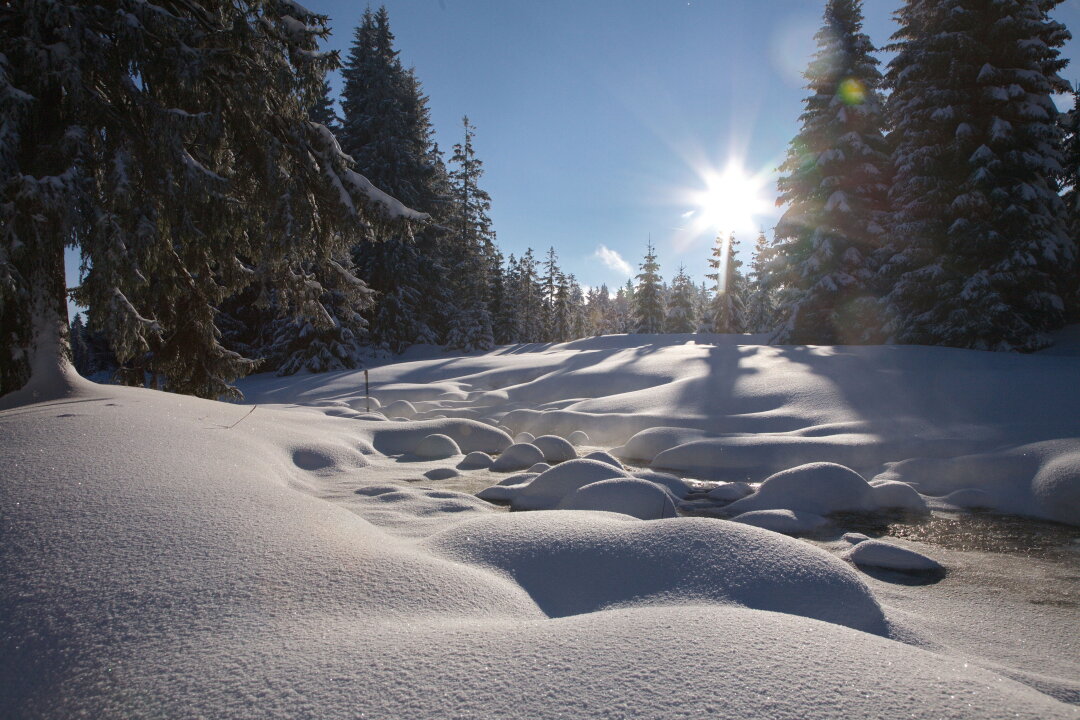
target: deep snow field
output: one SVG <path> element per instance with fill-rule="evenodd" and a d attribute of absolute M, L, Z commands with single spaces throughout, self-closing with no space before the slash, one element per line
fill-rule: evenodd
<path fill-rule="evenodd" d="M 701 335 L 608 336 L 550 346 L 510 346 L 479 355 L 450 356 L 425 348 L 370 370 L 372 400 L 365 398 L 363 371 L 289 377 L 257 376 L 241 382 L 246 404 L 229 404 L 72 379 L 66 391 L 0 411 L 0 718 L 134 717 L 281 718 L 1080 718 L 1080 328 L 1072 328 L 1054 349 L 1028 356 L 921 347 L 797 347 L 748 344 L 753 337 Z M 998 525 L 1051 538 L 1021 552 L 992 538 Z M 938 527 L 976 528 L 976 543 L 946 541 Z M 1029 520 L 970 514 L 972 508 L 1024 516 Z"/>

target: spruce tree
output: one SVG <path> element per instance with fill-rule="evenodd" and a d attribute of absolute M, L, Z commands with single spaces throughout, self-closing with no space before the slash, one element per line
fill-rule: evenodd
<path fill-rule="evenodd" d="M 10 5 L 0 26 L 0 114 L 4 119 L 0 139 L 0 392 L 8 392 L 26 383 L 32 366 L 41 376 L 29 393 L 56 387 L 67 351 L 63 247 L 76 245 L 87 269 L 76 299 L 89 309 L 90 327 L 107 332 L 110 345 L 122 361 L 138 363 L 138 382 L 149 373 L 166 389 L 212 397 L 235 393 L 228 383 L 251 369 L 252 362 L 221 345 L 215 310 L 222 300 L 260 277 L 273 285 L 289 306 L 305 313 L 317 304 L 324 287 L 304 280 L 302 268 L 313 264 L 333 267 L 336 253 L 368 231 L 378 214 L 421 219 L 356 172 L 329 132 L 306 118 L 326 72 L 337 64 L 336 54 L 317 52 L 319 39 L 327 36 L 326 19 L 290 2 L 236 1 L 170 4 L 167 12 L 150 3 L 128 3 L 123 13 L 106 3 L 56 0 Z"/>
<path fill-rule="evenodd" d="M 1075 271 L 1076 243 L 1066 232 L 1064 205 L 1053 182 L 1061 170 L 1061 139 L 1051 95 L 1068 89 L 1058 74 L 1065 64 L 1058 51 L 1070 34 L 1047 16 L 1060 0 L 1006 0 L 983 2 L 910 0 L 896 13 L 900 24 L 887 77 L 891 93 L 887 103 L 895 178 L 889 195 L 894 212 L 890 226 L 894 253 L 881 271 L 890 288 L 886 299 L 892 337 L 898 342 L 997 350 L 1034 350 L 1049 343 L 1048 333 L 1063 323 L 1067 277 Z"/>
<path fill-rule="evenodd" d="M 755 333 L 767 333 L 773 331 L 777 325 L 776 280 L 771 266 L 776 250 L 769 244 L 763 229 L 755 242 L 751 264 L 751 270 L 747 279 L 747 293 L 745 307 L 746 332 Z"/>
<path fill-rule="evenodd" d="M 1073 106 L 1070 111 L 1061 115 L 1061 126 L 1064 138 L 1063 160 L 1063 170 L 1059 184 L 1063 190 L 1062 197 L 1066 212 L 1067 233 L 1074 245 L 1080 244 L 1080 87 L 1073 87 Z M 1080 272 L 1073 272 L 1070 279 L 1067 275 L 1064 280 L 1064 297 L 1066 322 L 1080 322 Z"/>
<path fill-rule="evenodd" d="M 710 267 L 714 272 L 706 274 L 706 277 L 714 281 L 713 294 L 703 328 L 705 332 L 722 333 L 745 333 L 744 300 L 744 280 L 739 270 L 741 264 L 736 255 L 738 243 L 733 232 L 726 242 L 718 234 L 713 249 L 713 255 L 709 260 Z"/>
<path fill-rule="evenodd" d="M 377 185 L 412 207 L 423 210 L 437 220 L 416 236 L 400 231 L 386 233 L 355 246 L 352 255 L 360 276 L 378 293 L 374 306 L 364 314 L 370 322 L 369 339 L 372 344 L 396 353 L 415 343 L 437 343 L 437 326 L 446 314 L 445 302 L 449 296 L 443 260 L 439 253 L 441 231 L 449 216 L 449 187 L 442 161 L 434 145 L 426 97 L 413 71 L 402 67 L 385 6 L 376 11 L 366 10 L 357 28 L 343 69 L 342 122 L 339 136 L 342 147 L 357 163 L 358 168 Z"/>
<path fill-rule="evenodd" d="M 697 291 L 693 282 L 685 270 L 685 266 L 681 265 L 672 283 L 671 299 L 668 308 L 665 324 L 667 333 L 693 333 L 698 329 L 699 319 L 697 308 Z"/>
<path fill-rule="evenodd" d="M 488 213 L 491 204 L 490 197 L 478 184 L 483 173 L 481 160 L 477 158 L 473 144 L 475 129 L 466 115 L 463 119 L 464 138 L 462 143 L 455 144 L 450 177 L 453 190 L 454 208 L 449 223 L 450 266 L 454 268 L 455 274 L 451 284 L 455 292 L 456 307 L 447 340 L 449 346 L 467 351 L 490 349 L 494 344 L 490 307 L 490 274 L 496 265 L 493 259 L 496 253 L 493 231 Z"/>
<path fill-rule="evenodd" d="M 636 277 L 639 282 L 633 293 L 634 332 L 638 334 L 652 334 L 664 332 L 665 310 L 662 293 L 662 280 L 654 248 L 650 240 L 647 246 L 647 250 L 643 263 L 639 266 L 641 271 Z"/>
<path fill-rule="evenodd" d="M 783 305 L 784 321 L 777 338 L 780 342 L 828 344 L 868 341 L 878 326 L 873 284 L 875 272 L 873 257 L 882 244 L 883 222 L 890 173 L 880 93 L 881 78 L 870 39 L 862 31 L 861 0 L 827 0 L 823 26 L 816 36 L 818 49 L 805 74 L 810 94 L 806 99 L 799 134 L 793 139 L 781 171 L 778 204 L 788 205 L 776 228 L 776 271 L 785 286 Z"/>

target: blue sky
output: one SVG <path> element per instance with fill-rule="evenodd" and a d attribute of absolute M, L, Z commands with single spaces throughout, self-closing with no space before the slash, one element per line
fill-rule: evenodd
<path fill-rule="evenodd" d="M 554 245 L 564 268 L 586 285 L 623 284 L 628 276 L 614 252 L 636 271 L 651 233 L 665 278 L 672 277 L 681 263 L 701 281 L 715 230 L 698 231 L 693 194 L 706 188 L 702 174 L 735 161 L 759 181 L 757 215 L 746 217 L 755 197 L 739 198 L 732 220 L 715 219 L 717 224 L 736 227 L 745 260 L 759 227 L 771 228 L 780 212 L 775 206 L 775 170 L 796 130 L 805 92 L 801 75 L 814 48 L 813 35 L 820 26 L 824 0 L 386 0 L 392 28 L 403 63 L 414 67 L 428 96 L 440 146 L 448 152 L 460 138 L 462 114 L 477 127 L 476 148 L 485 165 L 484 187 L 493 198 L 492 217 L 502 251 L 518 255 L 530 246 L 539 256 Z M 305 0 L 310 9 L 329 15 L 335 32 L 328 46 L 346 52 L 365 4 L 337 0 Z M 895 26 L 891 17 L 901 0 L 864 0 L 865 28 L 876 46 L 884 45 Z M 1055 12 L 1055 17 L 1080 34 L 1080 0 L 1069 0 Z M 1065 57 L 1077 57 L 1080 44 L 1074 41 L 1064 50 Z M 1079 64 L 1064 71 L 1067 79 L 1080 80 Z"/>

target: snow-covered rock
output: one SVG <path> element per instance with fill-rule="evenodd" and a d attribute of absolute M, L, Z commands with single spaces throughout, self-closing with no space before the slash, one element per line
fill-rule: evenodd
<path fill-rule="evenodd" d="M 796 511 L 785 509 L 772 509 L 768 510 L 757 510 L 745 512 L 731 518 L 732 521 L 757 527 L 774 532 L 790 535 L 797 535 L 814 533 L 829 525 L 828 519 L 820 515 L 804 511 Z"/>
<path fill-rule="evenodd" d="M 417 413 L 415 406 L 410 402 L 406 400 L 396 400 L 386 405 L 382 412 L 389 417 L 398 418 L 396 417 L 413 418 Z"/>
<path fill-rule="evenodd" d="M 551 468 L 551 465 L 546 462 L 540 462 L 533 465 L 526 470 L 527 473 L 538 474 L 542 473 Z"/>
<path fill-rule="evenodd" d="M 596 460 L 610 464 L 620 469 L 625 469 L 621 462 L 609 453 L 602 451 L 595 451 L 583 457 L 585 459 Z"/>
<path fill-rule="evenodd" d="M 925 501 L 920 494 L 907 484 L 893 481 L 888 481 L 872 485 L 873 503 L 880 509 L 895 509 L 918 515 L 925 515 L 929 513 L 929 509 Z"/>
<path fill-rule="evenodd" d="M 515 443 L 520 443 L 531 444 L 535 440 L 535 436 L 533 434 L 526 432 L 522 432 L 515 435 L 513 439 Z"/>
<path fill-rule="evenodd" d="M 669 493 L 652 482 L 635 478 L 617 478 L 595 482 L 581 487 L 562 498 L 556 509 L 577 510 L 593 510 L 620 513 L 644 520 L 652 520 L 676 517 L 675 506 Z"/>
<path fill-rule="evenodd" d="M 578 457 L 573 445 L 564 438 L 553 435 L 544 435 L 536 438 L 532 443 L 543 452 L 545 461 L 551 464 L 563 462 Z"/>
<path fill-rule="evenodd" d="M 859 474 L 848 468 L 834 463 L 810 463 L 779 472 L 766 479 L 754 494 L 734 502 L 725 508 L 729 513 L 736 514 L 756 510 L 781 509 L 795 510 L 821 515 L 844 511 L 863 511 L 875 509 L 871 486 Z"/>
<path fill-rule="evenodd" d="M 419 458 L 428 459 L 443 459 L 455 456 L 461 454 L 461 450 L 453 439 L 446 435 L 440 434 L 432 434 L 424 437 L 413 450 L 413 454 Z"/>
<path fill-rule="evenodd" d="M 590 440 L 588 434 L 580 430 L 576 430 L 567 437 L 568 441 L 575 446 L 590 445 Z"/>
<path fill-rule="evenodd" d="M 654 427 L 637 432 L 625 445 L 613 449 L 612 454 L 623 460 L 648 464 L 660 453 L 673 447 L 706 437 L 706 433 L 694 429 L 674 427 Z"/>
<path fill-rule="evenodd" d="M 570 493 L 585 485 L 602 480 L 617 478 L 628 478 L 632 477 L 629 473 L 602 462 L 582 459 L 575 459 L 560 464 L 542 473 L 522 488 L 511 500 L 511 508 L 517 510 L 542 510 L 553 509 Z"/>
<path fill-rule="evenodd" d="M 879 540 L 873 540 L 867 539 L 856 544 L 849 550 L 843 553 L 841 557 L 848 560 L 857 565 L 911 572 L 939 572 L 944 570 L 943 566 L 935 560 L 913 550 Z"/>
<path fill-rule="evenodd" d="M 730 503 L 748 496 L 754 492 L 750 485 L 744 482 L 726 482 L 718 485 L 712 489 L 707 493 L 707 497 L 712 500 Z"/>
<path fill-rule="evenodd" d="M 493 462 L 490 469 L 495 472 L 509 472 L 526 469 L 537 463 L 545 461 L 542 451 L 535 446 L 527 443 L 515 443 L 503 451 Z"/>
<path fill-rule="evenodd" d="M 424 473 L 425 477 L 431 480 L 444 480 L 457 477 L 461 474 L 453 468 L 434 468 Z"/>
<path fill-rule="evenodd" d="M 686 498 L 693 490 L 693 487 L 686 481 L 674 475 L 647 470 L 630 473 L 634 476 L 640 479 L 648 481 L 665 489 L 675 498 L 679 500 Z"/>
<path fill-rule="evenodd" d="M 475 451 L 470 453 L 457 465 L 458 469 L 464 470 L 485 469 L 491 466 L 493 462 L 493 458 L 489 454 L 479 451 Z"/>
<path fill-rule="evenodd" d="M 374 396 L 368 397 L 360 396 L 352 398 L 348 401 L 348 406 L 357 411 L 362 412 L 379 412 L 382 408 L 382 403 Z"/>

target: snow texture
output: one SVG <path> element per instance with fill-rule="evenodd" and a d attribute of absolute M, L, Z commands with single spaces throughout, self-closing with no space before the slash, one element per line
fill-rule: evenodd
<path fill-rule="evenodd" d="M 841 556 L 859 566 L 868 566 L 900 571 L 915 572 L 942 571 L 944 568 L 936 561 L 916 551 L 879 540 L 868 539 L 857 543 L 848 551 Z"/>

